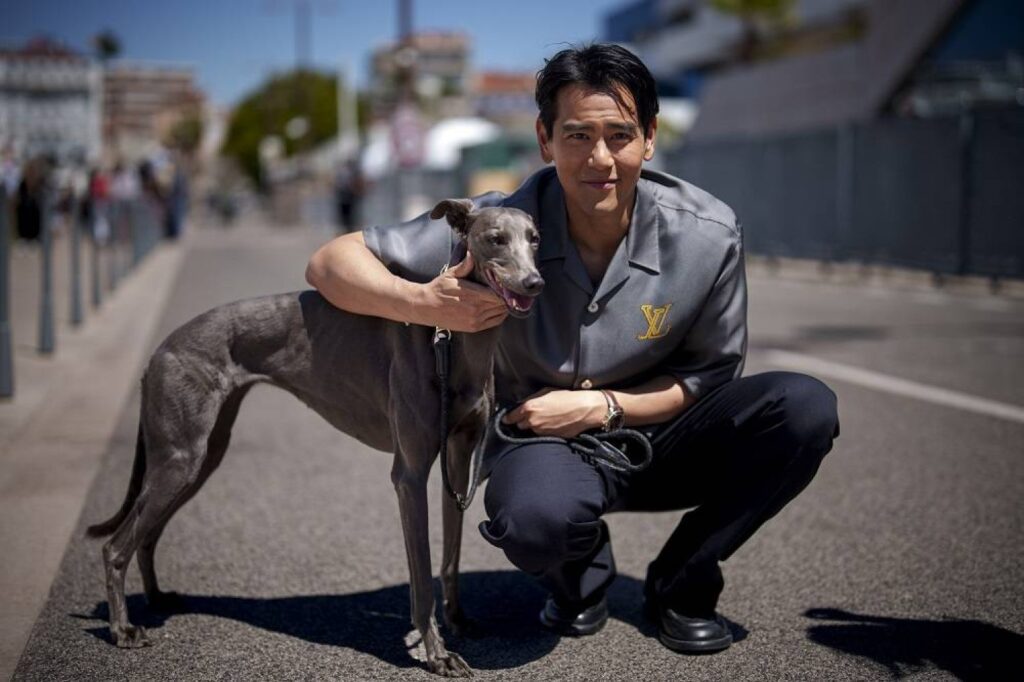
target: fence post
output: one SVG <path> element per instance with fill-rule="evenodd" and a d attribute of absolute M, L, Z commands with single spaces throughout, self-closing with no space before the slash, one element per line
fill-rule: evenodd
<path fill-rule="evenodd" d="M 110 203 L 110 235 L 107 246 L 108 264 L 108 288 L 112 291 L 116 288 L 120 275 L 119 250 L 122 232 L 123 198 Z"/>
<path fill-rule="evenodd" d="M 844 124 L 837 129 L 836 228 L 832 251 L 832 259 L 846 261 L 850 255 L 850 238 L 853 233 L 853 220 L 855 165 L 855 132 L 853 124 Z"/>
<path fill-rule="evenodd" d="M 90 236 L 91 283 L 92 299 L 92 305 L 94 309 L 100 307 L 102 300 L 101 280 L 100 271 L 100 246 L 97 233 L 97 225 L 101 217 L 100 211 L 101 209 L 99 202 L 94 203 L 92 216 L 93 220 L 89 230 Z"/>
<path fill-rule="evenodd" d="M 47 185 L 41 194 L 41 254 L 42 258 L 41 277 L 40 321 L 39 328 L 38 352 L 46 354 L 53 353 L 55 346 L 55 333 L 54 324 L 52 254 L 53 246 L 53 232 L 52 225 L 54 209 L 54 199 L 52 186 Z"/>
<path fill-rule="evenodd" d="M 14 379 L 11 334 L 9 315 L 9 259 L 10 227 L 8 222 L 9 210 L 5 183 L 0 182 L 0 397 L 12 397 L 14 393 Z"/>
<path fill-rule="evenodd" d="M 957 273 L 964 276 L 969 272 L 971 257 L 970 251 L 972 247 L 970 230 L 973 195 L 972 169 L 973 149 L 975 138 L 975 114 L 971 111 L 964 111 L 959 118 L 959 136 L 960 154 L 959 159 L 960 169 L 960 211 L 958 223 L 958 260 Z"/>
<path fill-rule="evenodd" d="M 80 260 L 81 242 L 80 232 L 85 221 L 85 217 L 80 209 L 84 206 L 84 199 L 71 199 L 71 214 L 69 222 L 69 228 L 71 232 L 71 258 L 70 321 L 73 326 L 79 326 L 83 320 L 83 313 L 81 283 L 81 264 Z"/>

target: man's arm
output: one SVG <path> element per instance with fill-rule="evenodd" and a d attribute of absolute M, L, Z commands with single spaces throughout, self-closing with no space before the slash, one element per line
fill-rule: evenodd
<path fill-rule="evenodd" d="M 568 390 L 546 389 L 528 398 L 506 415 L 505 421 L 538 434 L 571 438 L 586 430 L 601 427 L 607 413 L 607 402 L 599 390 Z M 632 388 L 609 391 L 624 410 L 626 426 L 637 426 L 665 422 L 680 414 L 697 400 L 686 390 L 681 382 L 669 375 L 662 374 Z"/>
<path fill-rule="evenodd" d="M 307 265 L 305 280 L 335 306 L 350 312 L 417 324 L 443 327 L 456 331 L 471 332 L 480 331 L 500 324 L 508 313 L 503 301 L 486 287 L 464 280 L 474 269 L 471 257 L 426 284 L 412 282 L 392 274 L 366 245 L 361 231 L 335 238 L 316 251 Z"/>

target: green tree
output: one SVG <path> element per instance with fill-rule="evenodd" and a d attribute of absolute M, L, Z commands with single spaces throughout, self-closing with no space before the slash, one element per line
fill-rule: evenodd
<path fill-rule="evenodd" d="M 117 35 L 108 29 L 102 31 L 94 36 L 92 42 L 97 57 L 104 63 L 118 56 L 121 52 L 121 43 Z"/>
<path fill-rule="evenodd" d="M 741 61 L 751 61 L 756 55 L 758 44 L 758 25 L 765 25 L 775 27 L 786 25 L 792 20 L 795 0 L 711 0 L 711 5 L 719 11 L 737 16 L 743 23 L 743 35 L 740 46 L 739 54 Z"/>
<path fill-rule="evenodd" d="M 310 149 L 337 134 L 337 83 L 335 74 L 303 69 L 273 76 L 242 100 L 232 113 L 221 153 L 236 161 L 249 177 L 258 183 L 260 179 L 259 156 L 259 144 L 265 137 L 273 135 L 281 137 L 285 144 L 285 156 Z M 308 121 L 308 130 L 301 138 L 293 139 L 284 135 L 288 121 L 301 116 Z"/>
<path fill-rule="evenodd" d="M 164 141 L 167 146 L 177 149 L 189 156 L 194 155 L 202 139 L 203 123 L 198 112 L 190 112 L 173 124 Z"/>

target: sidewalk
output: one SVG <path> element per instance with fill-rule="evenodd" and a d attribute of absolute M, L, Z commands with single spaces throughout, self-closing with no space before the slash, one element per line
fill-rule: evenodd
<path fill-rule="evenodd" d="M 100 309 L 92 309 L 88 243 L 82 242 L 82 266 L 84 323 L 76 329 L 70 325 L 70 240 L 66 234 L 54 239 L 53 282 L 56 351 L 47 357 L 38 353 L 41 252 L 36 246 L 11 244 L 11 320 L 14 355 L 14 398 L 0 400 L 0 544 L 6 553 L 0 565 L 0 590 L 5 596 L 5 607 L 0 613 L 0 679 L 10 678 L 30 630 L 44 602 L 95 472 L 144 357 L 152 334 L 181 263 L 185 245 L 163 243 L 119 283 L 114 292 L 105 291 Z M 102 262 L 105 283 L 106 262 Z"/>

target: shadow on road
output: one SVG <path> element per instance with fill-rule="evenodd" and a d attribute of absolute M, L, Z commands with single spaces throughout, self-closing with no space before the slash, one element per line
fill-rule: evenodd
<path fill-rule="evenodd" d="M 983 680 L 996 679 L 1010 671 L 1019 669 L 1019 652 L 1024 649 L 1024 636 L 985 622 L 974 620 L 927 620 L 894 618 L 855 613 L 833 608 L 815 608 L 805 612 L 805 616 L 818 620 L 842 621 L 842 624 L 815 625 L 808 628 L 808 637 L 813 641 L 844 653 L 872 660 L 885 667 L 898 679 L 923 668 L 937 667 L 963 680 Z"/>
<path fill-rule="evenodd" d="M 266 598 L 180 594 L 173 611 L 162 612 L 148 607 L 141 593 L 128 597 L 128 609 L 133 622 L 153 631 L 178 616 L 205 615 L 228 619 L 318 644 L 355 649 L 398 667 L 422 666 L 403 645 L 403 639 L 410 630 L 408 585 L 397 585 L 366 592 L 332 595 L 307 595 Z M 460 578 L 465 611 L 474 620 L 472 637 L 455 637 L 445 632 L 447 642 L 476 669 L 511 669 L 542 658 L 553 650 L 560 637 L 543 630 L 536 621 L 546 593 L 530 576 L 518 571 L 482 571 L 465 573 Z M 642 580 L 620 575 L 609 591 L 610 617 L 629 623 L 647 636 L 657 636 L 656 627 L 642 617 Z M 70 614 L 77 619 L 103 622 L 85 629 L 89 634 L 109 642 L 107 601 L 97 603 L 90 614 Z M 746 629 L 731 622 L 736 640 L 746 637 Z M 173 641 L 163 639 L 158 646 L 174 646 Z"/>

